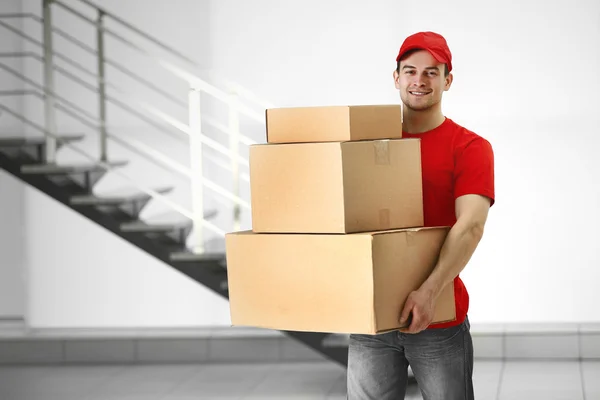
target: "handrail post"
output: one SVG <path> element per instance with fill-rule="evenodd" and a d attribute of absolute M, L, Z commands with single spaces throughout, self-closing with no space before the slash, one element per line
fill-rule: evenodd
<path fill-rule="evenodd" d="M 107 162 L 107 144 L 106 121 L 106 101 L 105 78 L 105 66 L 104 43 L 103 21 L 105 13 L 101 10 L 98 10 L 97 23 L 96 27 L 97 29 L 97 50 L 98 54 L 97 59 L 98 83 L 99 91 L 98 89 L 99 97 L 98 101 L 99 107 L 100 151 L 100 161 Z"/>
<path fill-rule="evenodd" d="M 240 130 L 239 123 L 239 112 L 238 108 L 239 100 L 239 96 L 236 91 L 230 91 L 229 112 L 229 129 L 230 133 L 229 137 L 230 157 L 232 172 L 232 189 L 233 195 L 239 198 L 240 196 L 240 182 L 239 163 L 238 159 L 239 155 Z M 239 231 L 241 228 L 241 205 L 237 202 L 233 202 L 233 231 Z"/>
<path fill-rule="evenodd" d="M 43 0 L 43 10 L 44 64 L 44 85 L 45 97 L 44 101 L 45 113 L 45 123 L 46 141 L 45 162 L 49 164 L 56 162 L 56 151 L 57 149 L 55 136 L 57 131 L 56 127 L 55 108 L 53 65 L 52 27 L 51 12 L 51 5 L 53 0 Z"/>
<path fill-rule="evenodd" d="M 202 163 L 203 163 L 202 153 L 201 124 L 201 91 L 192 85 L 189 92 L 189 126 L 190 130 L 189 139 L 191 179 L 192 210 L 195 239 L 192 251 L 196 253 L 204 253 L 203 227 L 204 228 L 203 173 Z"/>

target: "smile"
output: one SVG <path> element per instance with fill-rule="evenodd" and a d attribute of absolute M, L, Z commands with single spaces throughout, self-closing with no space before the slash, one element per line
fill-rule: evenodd
<path fill-rule="evenodd" d="M 409 91 L 410 94 L 417 96 L 423 96 L 428 94 L 431 92 L 423 92 L 413 91 Z"/>

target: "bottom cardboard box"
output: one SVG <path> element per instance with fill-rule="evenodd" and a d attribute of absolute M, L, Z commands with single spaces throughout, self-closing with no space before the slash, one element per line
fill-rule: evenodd
<path fill-rule="evenodd" d="M 226 251 L 231 321 L 233 326 L 248 326 L 282 330 L 319 332 L 375 334 L 399 329 L 399 315 L 409 293 L 419 288 L 433 270 L 449 228 L 421 228 L 350 234 L 282 234 L 273 233 L 259 234 L 247 231 L 226 234 Z M 450 282 L 438 298 L 433 322 L 445 322 L 455 320 L 454 288 Z"/>

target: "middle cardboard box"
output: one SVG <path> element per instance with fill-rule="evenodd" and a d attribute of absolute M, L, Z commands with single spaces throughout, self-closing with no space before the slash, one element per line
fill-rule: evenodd
<path fill-rule="evenodd" d="M 252 221 L 252 231 L 256 233 L 350 233 L 418 227 L 423 226 L 423 202 L 420 139 L 390 139 L 315 143 L 259 144 L 251 146 L 249 155 Z"/>

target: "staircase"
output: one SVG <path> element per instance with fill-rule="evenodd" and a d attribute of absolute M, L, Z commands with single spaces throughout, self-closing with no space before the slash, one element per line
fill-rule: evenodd
<path fill-rule="evenodd" d="M 0 28 L 5 33 L 19 36 L 40 51 L 0 53 L 0 68 L 28 85 L 27 91 L 0 87 L 0 118 L 15 118 L 38 134 L 26 137 L 19 131 L 14 137 L 5 135 L 0 140 L 0 168 L 151 255 L 219 295 L 228 298 L 227 267 L 223 246 L 223 237 L 226 232 L 240 229 L 242 211 L 249 209 L 249 204 L 240 197 L 241 165 L 247 165 L 247 160 L 240 156 L 239 144 L 251 145 L 255 142 L 240 132 L 240 115 L 263 124 L 265 105 L 238 86 L 228 83 L 225 91 L 192 73 L 197 66 L 190 60 L 134 26 L 87 0 L 73 0 L 81 7 L 87 7 L 97 18 L 92 18 L 65 0 L 41 0 L 41 16 L 26 13 L 0 15 Z M 173 59 L 188 66 L 185 70 L 172 62 L 153 57 L 149 59 L 190 86 L 187 99 L 174 98 L 166 89 L 158 87 L 105 54 L 104 39 L 109 35 L 130 45 L 132 53 L 148 55 L 147 51 L 104 26 L 107 19 L 169 53 Z M 158 149 L 135 140 L 112 133 L 105 114 L 108 103 L 179 141 L 186 141 L 191 155 L 188 166 L 169 158 Z M 130 160 L 112 160 L 107 156 L 109 144 L 121 146 L 159 167 L 189 180 L 192 209 L 187 209 L 169 199 L 171 186 L 145 187 L 123 171 Z M 104 71 L 108 64 L 154 92 L 187 109 L 189 119 L 184 124 L 157 107 L 124 91 L 106 79 Z M 331 334 L 285 331 L 286 334 L 343 366 L 347 364 L 347 337 Z M 96 28 L 97 39 L 95 48 L 81 42 L 74 34 L 62 30 L 52 24 L 52 14 L 57 7 Z M 89 110 L 58 94 L 60 90 L 55 85 L 55 73 L 95 93 L 100 108 Z M 5 105 L 2 99 L 8 96 L 30 96 L 43 104 L 45 112 L 44 123 L 38 123 Z M 97 70 L 92 72 L 54 49 L 52 38 L 56 35 L 97 58 Z M 232 212 L 233 226 L 219 227 L 212 222 L 221 210 L 206 210 L 202 202 L 204 190 L 209 190 L 227 201 Z M 202 169 L 202 157 L 230 170 L 234 187 L 225 188 L 207 178 Z M 34 60 L 44 69 L 41 82 L 10 67 L 2 60 L 16 57 Z M 207 95 L 226 104 L 229 109 L 228 122 L 223 123 L 207 113 L 201 112 L 200 98 Z M 86 127 L 86 134 L 67 135 L 57 132 L 56 123 L 57 113 L 71 117 Z M 117 174 L 132 184 L 112 193 L 98 194 L 97 185 L 103 177 Z M 35 38 L 12 25 L 11 21 L 19 20 L 35 21 L 42 28 L 43 38 Z M 171 211 L 151 220 L 142 220 L 141 213 L 151 202 L 160 202 Z M 56 155 L 68 148 L 88 161 L 76 163 L 58 163 Z M 201 128 L 207 125 L 229 137 L 229 148 L 206 135 Z M 93 155 L 80 144 L 92 134 L 99 138 L 98 154 Z M 242 100 L 251 102 L 258 112 L 242 104 Z M 76 74 L 86 74 L 94 83 L 82 79 Z M 203 234 L 207 230 L 215 235 L 208 240 Z M 117 92 L 118 96 L 108 94 L 108 87 Z M 70 68 L 60 66 L 53 60 L 59 60 Z"/>

